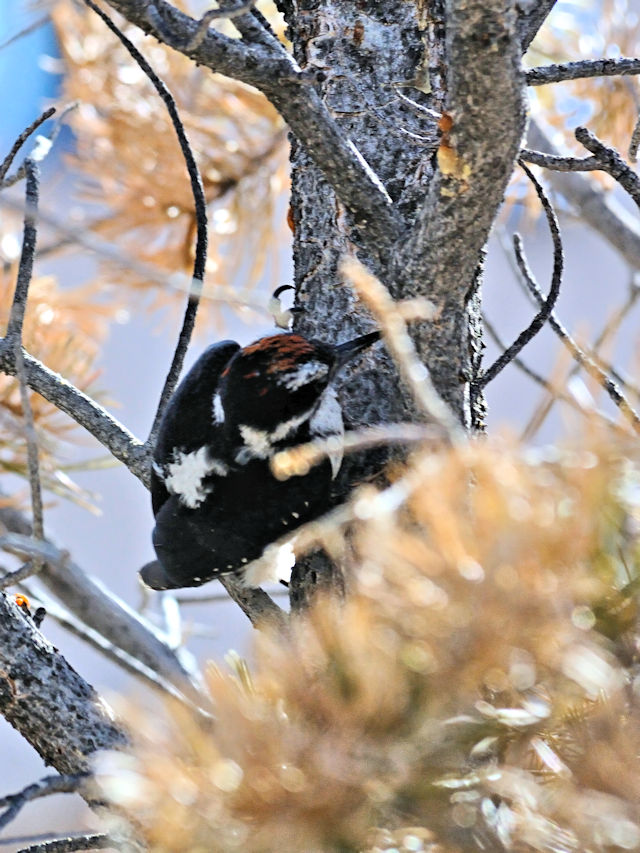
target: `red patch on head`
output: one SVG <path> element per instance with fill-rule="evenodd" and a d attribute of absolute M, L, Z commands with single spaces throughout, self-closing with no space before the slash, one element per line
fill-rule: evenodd
<path fill-rule="evenodd" d="M 312 344 L 303 337 L 295 334 L 281 334 L 262 339 L 242 349 L 242 355 L 251 355 L 263 353 L 268 363 L 267 373 L 275 373 L 294 369 L 304 357 L 313 354 L 315 350 Z"/>

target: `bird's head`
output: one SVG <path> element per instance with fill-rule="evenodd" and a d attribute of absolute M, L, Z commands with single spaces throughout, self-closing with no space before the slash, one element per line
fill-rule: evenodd
<path fill-rule="evenodd" d="M 236 352 L 222 373 L 214 405 L 214 417 L 218 423 L 249 424 L 257 429 L 273 432 L 280 424 L 297 422 L 302 423 L 311 417 L 318 402 L 339 369 L 358 353 L 379 339 L 379 332 L 374 332 L 336 346 L 305 338 L 299 334 L 285 333 L 264 337 Z"/>

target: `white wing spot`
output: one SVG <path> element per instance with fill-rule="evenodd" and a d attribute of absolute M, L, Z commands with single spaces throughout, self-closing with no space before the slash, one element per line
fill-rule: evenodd
<path fill-rule="evenodd" d="M 225 418 L 225 414 L 220 395 L 219 392 L 214 395 L 212 405 L 212 409 L 213 419 L 214 423 L 219 424 L 224 423 Z"/>
<path fill-rule="evenodd" d="M 204 487 L 203 481 L 211 472 L 223 477 L 228 471 L 227 466 L 219 460 L 209 456 L 208 446 L 204 446 L 188 454 L 180 451 L 174 453 L 174 459 L 166 466 L 165 485 L 169 492 L 178 495 L 182 503 L 191 509 L 199 506 L 211 490 Z"/>

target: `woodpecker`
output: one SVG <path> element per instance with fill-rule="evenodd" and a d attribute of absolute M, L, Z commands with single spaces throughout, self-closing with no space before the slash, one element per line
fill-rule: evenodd
<path fill-rule="evenodd" d="M 282 536 L 329 509 L 331 482 L 338 472 L 342 458 L 335 455 L 314 466 L 306 475 L 281 481 L 272 475 L 269 462 L 276 452 L 317 438 L 343 434 L 343 419 L 334 384 L 335 375 L 349 360 L 380 339 L 380 333 L 375 331 L 336 346 L 291 333 L 266 336 L 243 348 L 231 340 L 211 345 L 196 362 L 173 394 L 161 423 L 152 466 L 151 493 L 155 524 L 152 539 L 157 558 L 139 571 L 144 584 L 154 589 L 194 587 L 225 574 L 233 574 L 249 585 L 257 585 L 245 567 L 262 555 L 265 548 Z"/>

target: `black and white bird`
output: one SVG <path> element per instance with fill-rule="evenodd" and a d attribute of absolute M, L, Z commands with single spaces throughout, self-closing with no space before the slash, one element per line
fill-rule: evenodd
<path fill-rule="evenodd" d="M 331 479 L 337 475 L 341 460 L 335 456 L 324 460 L 303 476 L 280 481 L 271 474 L 270 459 L 277 451 L 320 437 L 343 434 L 343 418 L 333 381 L 341 367 L 381 337 L 376 331 L 335 346 L 286 332 L 262 338 L 243 348 L 231 341 L 216 343 L 204 352 L 177 388 L 164 414 L 154 454 L 151 489 L 155 526 L 152 540 L 158 560 L 145 565 L 140 572 L 143 582 L 154 590 L 198 586 L 223 574 L 233 574 L 251 586 L 263 581 L 246 572 L 246 566 L 261 556 L 266 547 L 282 536 L 330 508 Z"/>

